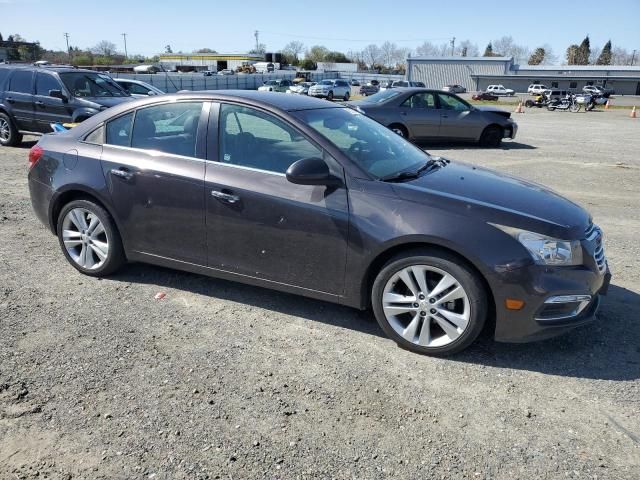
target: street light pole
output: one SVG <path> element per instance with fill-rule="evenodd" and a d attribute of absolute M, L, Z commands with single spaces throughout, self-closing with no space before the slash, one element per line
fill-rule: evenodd
<path fill-rule="evenodd" d="M 632 66 L 634 65 L 635 57 L 637 50 L 634 49 L 632 54 L 631 65 Z"/>
<path fill-rule="evenodd" d="M 127 44 L 126 40 L 127 34 L 125 33 L 120 34 L 123 36 L 124 42 L 125 55 L 125 59 L 128 59 Z"/>

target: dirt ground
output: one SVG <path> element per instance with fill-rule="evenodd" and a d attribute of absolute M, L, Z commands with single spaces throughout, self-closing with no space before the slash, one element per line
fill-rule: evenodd
<path fill-rule="evenodd" d="M 560 338 L 533 344 L 499 344 L 486 337 L 467 351 L 449 359 L 428 358 L 399 349 L 383 335 L 370 314 L 299 297 L 144 265 L 131 265 L 111 278 L 100 280 L 82 276 L 65 261 L 56 239 L 33 217 L 26 181 L 28 143 L 21 148 L 0 148 L 0 479 L 210 478 L 357 479 L 640 479 L 640 120 L 631 120 L 623 110 L 575 114 L 534 110 L 515 117 L 521 127 L 516 140 L 499 149 L 481 149 L 471 146 L 427 146 L 429 152 L 506 171 L 546 184 L 588 208 L 603 229 L 613 280 L 596 322 Z M 153 299 L 162 290 L 166 299 Z"/>

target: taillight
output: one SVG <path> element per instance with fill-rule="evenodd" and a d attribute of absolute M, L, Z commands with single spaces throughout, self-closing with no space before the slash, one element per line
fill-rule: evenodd
<path fill-rule="evenodd" d="M 44 151 L 40 146 L 36 145 L 30 149 L 29 154 L 28 160 L 29 164 L 29 170 L 33 168 L 40 159 L 44 153 Z"/>

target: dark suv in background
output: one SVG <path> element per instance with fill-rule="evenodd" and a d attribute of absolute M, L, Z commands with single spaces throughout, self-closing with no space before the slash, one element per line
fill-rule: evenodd
<path fill-rule="evenodd" d="M 51 123 L 77 123 L 109 107 L 134 98 L 107 75 L 89 70 L 80 69 L 69 66 L 41 66 L 7 65 L 0 67 L 0 145 L 7 146 L 20 144 L 23 134 L 39 134 L 51 132 Z"/>

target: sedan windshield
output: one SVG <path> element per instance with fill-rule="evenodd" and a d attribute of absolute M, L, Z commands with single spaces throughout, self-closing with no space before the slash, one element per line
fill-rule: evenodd
<path fill-rule="evenodd" d="M 360 102 L 367 103 L 372 103 L 377 104 L 382 103 L 396 96 L 401 94 L 401 92 L 396 90 L 385 90 L 360 100 Z"/>
<path fill-rule="evenodd" d="M 331 80 L 324 80 L 320 82 L 320 85 L 333 85 L 333 81 Z"/>
<path fill-rule="evenodd" d="M 347 108 L 324 108 L 320 109 L 299 111 L 294 114 L 321 134 L 336 146 L 351 160 L 375 178 L 379 179 L 393 176 L 402 172 L 416 171 L 430 159 L 429 155 L 379 123 L 354 110 Z"/>
<path fill-rule="evenodd" d="M 61 73 L 60 76 L 65 86 L 73 96 L 80 97 L 121 97 L 130 95 L 124 90 L 109 76 L 101 74 L 84 72 L 70 72 L 68 73 Z"/>

